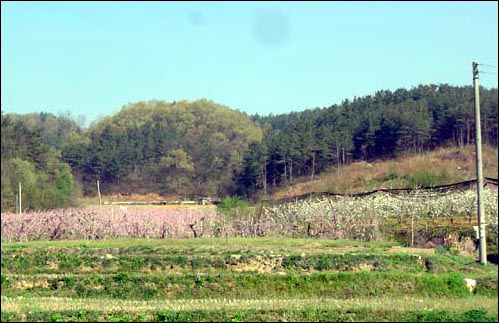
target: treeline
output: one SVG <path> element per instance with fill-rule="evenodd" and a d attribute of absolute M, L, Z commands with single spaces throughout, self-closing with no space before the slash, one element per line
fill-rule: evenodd
<path fill-rule="evenodd" d="M 277 115 L 251 116 L 207 100 L 168 102 L 158 100 L 128 104 L 120 112 L 92 124 L 86 130 L 68 115 L 56 116 L 46 113 L 26 115 L 2 114 L 2 210 L 13 209 L 17 183 L 21 180 L 39 184 L 33 190 L 30 208 L 49 208 L 59 204 L 69 203 L 81 186 L 83 194 L 96 195 L 96 181 L 100 180 L 102 193 L 142 193 L 155 192 L 181 198 L 191 198 L 202 195 L 219 196 L 236 194 L 249 197 L 272 192 L 279 186 L 288 184 L 303 176 L 313 177 L 322 171 L 358 160 L 370 160 L 424 152 L 443 145 L 467 145 L 474 142 L 475 133 L 473 88 L 431 84 L 393 91 L 380 91 L 372 95 L 328 107 Z M 483 144 L 498 147 L 497 89 L 480 88 Z"/>
<path fill-rule="evenodd" d="M 21 198 L 21 211 L 27 209 L 36 210 L 68 206 L 74 204 L 75 200 L 80 194 L 79 187 L 73 179 L 71 168 L 61 157 L 60 151 L 65 148 L 65 143 L 76 138 L 83 136 L 81 128 L 70 116 L 63 116 L 57 117 L 46 113 L 21 115 L 9 114 L 4 115 L 2 110 L 1 119 L 1 211 L 19 211 L 19 198 Z M 21 183 L 21 197 L 19 195 L 19 183 Z"/>

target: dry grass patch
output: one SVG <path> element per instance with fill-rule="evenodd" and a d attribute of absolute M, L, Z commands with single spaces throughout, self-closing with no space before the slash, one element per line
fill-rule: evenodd
<path fill-rule="evenodd" d="M 2 296 L 1 310 L 18 313 L 30 311 L 65 311 L 78 310 L 111 312 L 122 311 L 129 313 L 146 312 L 152 312 L 162 310 L 184 311 L 201 310 L 240 310 L 259 309 L 263 310 L 274 309 L 304 309 L 310 307 L 331 307 L 341 309 L 354 309 L 365 308 L 375 310 L 406 310 L 409 303 L 412 310 L 453 310 L 461 312 L 473 309 L 482 308 L 493 314 L 498 315 L 498 300 L 487 297 L 476 296 L 463 299 L 441 298 L 436 302 L 434 298 L 429 297 L 423 298 L 412 297 L 361 298 L 346 299 L 324 298 L 298 299 L 192 299 L 140 301 L 108 299 L 80 299 L 45 297 L 26 298 L 22 297 L 10 298 Z"/>
<path fill-rule="evenodd" d="M 408 253 L 415 254 L 434 255 L 436 251 L 432 248 L 423 248 L 407 247 L 403 247 L 395 246 L 386 251 L 393 253 Z"/>
<path fill-rule="evenodd" d="M 384 188 L 404 188 L 408 186 L 406 178 L 416 174 L 430 174 L 439 180 L 438 186 L 476 178 L 475 167 L 475 149 L 473 145 L 463 147 L 454 147 L 442 148 L 419 155 L 408 155 L 389 160 L 379 160 L 370 162 L 362 161 L 354 162 L 338 169 L 334 168 L 319 175 L 312 181 L 308 175 L 298 180 L 295 184 L 278 190 L 275 194 L 275 199 L 288 198 L 312 192 L 322 192 L 326 191 L 344 194 L 352 194 Z M 482 146 L 484 177 L 498 178 L 498 149 L 488 146 Z"/>

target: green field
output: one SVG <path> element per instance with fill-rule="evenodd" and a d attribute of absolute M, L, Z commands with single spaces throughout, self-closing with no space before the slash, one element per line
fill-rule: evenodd
<path fill-rule="evenodd" d="M 55 241 L 40 241 L 2 244 L 2 321 L 102 321 L 107 322 L 130 321 L 426 321 L 498 321 L 498 279 L 497 266 L 493 264 L 483 265 L 477 263 L 475 257 L 452 254 L 444 248 L 429 249 L 403 248 L 388 242 L 369 243 L 340 240 L 275 238 L 200 238 L 196 239 L 139 239 Z M 464 277 L 477 280 L 477 288 L 472 292 L 465 286 Z"/>

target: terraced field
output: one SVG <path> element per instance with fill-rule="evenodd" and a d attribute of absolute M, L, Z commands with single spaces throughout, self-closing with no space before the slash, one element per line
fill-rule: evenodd
<path fill-rule="evenodd" d="M 200 238 L 196 239 L 138 239 L 47 241 L 2 244 L 2 321 L 99 321 L 106 322 L 129 321 L 425 321 L 498 321 L 498 278 L 496 264 L 480 265 L 473 256 L 459 256 L 448 253 L 445 249 L 412 249 L 397 247 L 390 243 L 364 243 L 342 240 L 267 238 Z M 464 283 L 464 277 L 477 280 L 477 288 L 471 292 Z"/>

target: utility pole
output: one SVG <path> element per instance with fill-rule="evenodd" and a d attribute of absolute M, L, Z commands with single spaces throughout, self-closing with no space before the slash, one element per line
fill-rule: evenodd
<path fill-rule="evenodd" d="M 475 115 L 475 121 L 476 135 L 475 139 L 476 147 L 476 163 L 477 185 L 477 209 L 479 233 L 479 248 L 480 264 L 487 264 L 486 242 L 485 223 L 483 203 L 483 182 L 482 159 L 481 129 L 479 89 L 478 63 L 474 62 L 472 63 L 473 71 L 474 97 Z"/>
<path fill-rule="evenodd" d="M 102 204 L 102 199 L 100 189 L 100 184 L 98 179 L 97 181 L 97 188 L 99 200 L 99 208 L 101 208 Z"/>
<path fill-rule="evenodd" d="M 22 186 L 20 181 L 19 183 L 19 201 L 18 199 L 19 203 L 19 214 L 22 214 Z"/>

